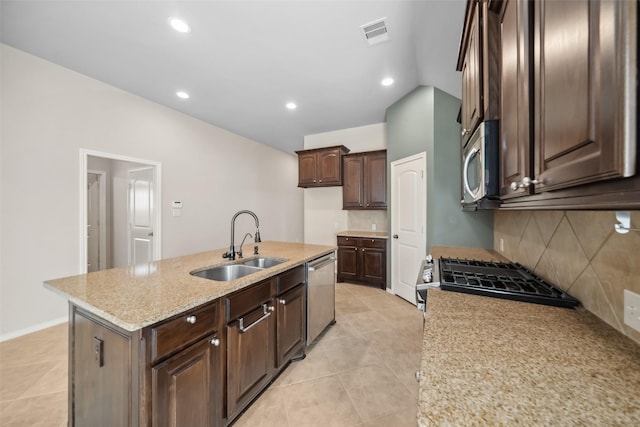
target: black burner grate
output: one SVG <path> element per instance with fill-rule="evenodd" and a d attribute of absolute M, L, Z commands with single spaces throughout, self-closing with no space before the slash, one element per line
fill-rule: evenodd
<path fill-rule="evenodd" d="M 523 266 L 517 263 L 503 263 L 462 259 L 440 258 L 440 287 L 445 290 L 461 292 L 534 303 L 564 307 L 575 307 L 579 305 L 579 301 L 571 296 L 555 287 Z"/>

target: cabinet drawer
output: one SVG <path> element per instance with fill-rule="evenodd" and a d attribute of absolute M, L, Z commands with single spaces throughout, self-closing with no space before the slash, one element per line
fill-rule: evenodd
<path fill-rule="evenodd" d="M 220 304 L 216 301 L 215 303 L 199 308 L 187 311 L 183 315 L 153 327 L 151 331 L 152 341 L 152 361 L 155 362 L 170 354 L 174 353 L 184 348 L 198 339 L 215 331 L 219 325 L 219 320 Z"/>
<path fill-rule="evenodd" d="M 285 272 L 278 276 L 278 281 L 277 294 L 280 295 L 285 292 L 294 287 L 305 282 L 305 271 L 304 265 L 300 266 Z"/>
<path fill-rule="evenodd" d="M 338 236 L 337 238 L 337 242 L 338 246 L 357 246 L 359 238 L 349 237 Z"/>
<path fill-rule="evenodd" d="M 360 246 L 364 248 L 379 248 L 384 249 L 386 246 L 386 239 L 381 239 L 373 238 L 375 239 L 367 238 L 361 238 L 360 241 Z"/>
<path fill-rule="evenodd" d="M 268 302 L 274 294 L 275 288 L 275 278 L 261 282 L 250 287 L 239 291 L 231 295 L 226 298 L 227 317 L 226 318 L 227 322 L 234 320 L 249 312 L 264 303 Z"/>

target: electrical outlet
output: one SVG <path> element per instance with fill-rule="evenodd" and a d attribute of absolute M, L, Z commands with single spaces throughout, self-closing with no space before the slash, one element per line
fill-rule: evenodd
<path fill-rule="evenodd" d="M 499 242 L 499 246 L 500 252 L 504 252 L 504 242 L 503 238 L 500 238 Z"/>
<path fill-rule="evenodd" d="M 372 231 L 376 231 L 377 229 L 377 224 L 373 223 L 371 225 L 371 229 Z"/>
<path fill-rule="evenodd" d="M 624 290 L 624 323 L 636 330 L 640 332 L 640 295 L 632 292 L 628 290 Z"/>

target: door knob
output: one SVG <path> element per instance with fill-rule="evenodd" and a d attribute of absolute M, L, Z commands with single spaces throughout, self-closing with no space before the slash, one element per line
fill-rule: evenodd
<path fill-rule="evenodd" d="M 149 237 L 153 237 L 154 233 L 153 232 L 149 232 L 147 236 Z"/>
<path fill-rule="evenodd" d="M 396 234 L 395 233 L 392 237 L 395 239 L 398 239 L 398 235 Z"/>

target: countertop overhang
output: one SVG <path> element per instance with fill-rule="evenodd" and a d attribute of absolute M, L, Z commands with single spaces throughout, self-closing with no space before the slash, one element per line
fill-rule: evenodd
<path fill-rule="evenodd" d="M 287 259 L 288 261 L 232 281 L 222 282 L 205 279 L 189 275 L 191 271 L 206 267 L 229 264 L 238 262 L 227 261 L 221 256 L 227 249 L 222 249 L 152 262 L 129 267 L 113 269 L 45 281 L 43 286 L 68 299 L 72 303 L 128 331 L 132 332 L 166 319 L 235 291 L 273 276 L 336 250 L 333 246 L 268 241 L 259 243 L 259 256 Z M 255 257 L 251 255 L 244 258 L 245 260 Z"/>

